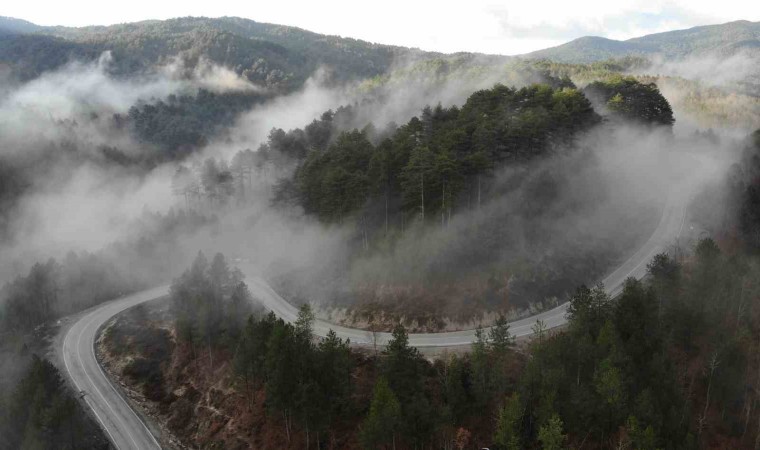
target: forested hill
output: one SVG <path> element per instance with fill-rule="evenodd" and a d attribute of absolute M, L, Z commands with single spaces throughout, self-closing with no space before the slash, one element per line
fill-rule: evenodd
<path fill-rule="evenodd" d="M 530 53 L 524 56 L 533 59 L 547 59 L 558 62 L 585 63 L 629 56 L 645 56 L 660 55 L 666 58 L 682 59 L 708 54 L 719 56 L 729 56 L 741 53 L 760 55 L 760 22 L 736 21 L 723 24 L 703 26 L 648 35 L 623 41 L 594 36 L 581 37 L 562 45 Z"/>
<path fill-rule="evenodd" d="M 0 35 L 11 34 L 24 33 L 28 33 L 36 31 L 39 27 L 39 26 L 27 21 L 10 17 L 0 16 Z"/>
<path fill-rule="evenodd" d="M 451 216 L 458 206 L 480 201 L 486 176 L 507 163 L 524 162 L 537 157 L 556 147 L 571 146 L 575 135 L 598 123 L 600 119 L 593 106 L 597 106 L 609 120 L 623 120 L 647 125 L 670 126 L 675 122 L 670 106 L 653 84 L 642 84 L 632 78 L 619 76 L 591 84 L 581 92 L 567 79 L 548 78 L 551 84 L 536 84 L 519 89 L 499 85 L 473 93 L 461 108 L 426 107 L 421 114 L 395 130 L 377 130 L 371 125 L 362 130 L 345 131 L 330 139 L 331 116 L 327 115 L 302 130 L 290 130 L 287 139 L 270 136 L 270 144 L 261 154 L 270 157 L 277 153 L 300 159 L 293 180 L 281 184 L 280 196 L 301 204 L 306 212 L 314 214 L 328 222 L 341 221 L 358 212 L 363 221 L 374 214 L 380 213 L 377 223 L 401 222 L 419 214 L 423 218 Z"/>
<path fill-rule="evenodd" d="M 246 19 L 232 17 L 216 18 L 198 18 L 188 17 L 161 21 L 148 21 L 107 26 L 94 26 L 78 28 L 60 27 L 39 27 L 27 22 L 3 17 L 0 23 L 0 65 L 8 65 L 22 79 L 32 78 L 47 70 L 53 69 L 73 59 L 93 60 L 103 51 L 111 50 L 114 57 L 114 73 L 119 74 L 132 74 L 169 62 L 172 58 L 180 57 L 187 63 L 193 64 L 201 57 L 230 68 L 258 84 L 285 90 L 297 87 L 321 66 L 331 68 L 331 75 L 337 81 L 370 77 L 385 73 L 398 57 L 433 57 L 438 55 L 414 49 L 376 44 L 355 39 L 323 35 L 293 27 L 261 23 Z"/>

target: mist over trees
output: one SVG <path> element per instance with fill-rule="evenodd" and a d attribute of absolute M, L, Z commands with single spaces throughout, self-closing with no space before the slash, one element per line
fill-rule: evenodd
<path fill-rule="evenodd" d="M 254 83 L 281 92 L 287 92 L 297 89 L 321 66 L 327 65 L 334 69 L 333 77 L 337 83 L 377 75 L 389 69 L 397 57 L 429 57 L 437 54 L 399 47 L 375 44 L 353 39 L 322 35 L 293 27 L 262 23 L 240 18 L 230 17 L 213 19 L 188 17 L 161 21 L 148 21 L 104 27 L 69 28 L 65 27 L 37 27 L 24 32 L 34 34 L 21 34 L 16 30 L 0 38 L 0 60 L 7 61 L 16 77 L 30 79 L 48 70 L 56 69 L 73 60 L 94 60 L 105 50 L 113 51 L 115 62 L 111 72 L 119 76 L 129 76 L 152 71 L 174 58 L 183 60 L 191 68 L 203 59 L 232 68 L 235 72 Z"/>
<path fill-rule="evenodd" d="M 156 155 L 151 155 L 146 158 L 155 161 L 166 160 L 170 161 L 181 160 L 207 145 L 209 141 L 222 129 L 232 126 L 239 114 L 251 108 L 254 104 L 262 102 L 267 96 L 257 93 L 216 93 L 201 89 L 194 95 L 171 95 L 164 100 L 153 102 L 142 102 L 130 108 L 127 116 L 115 115 L 112 121 L 122 126 L 126 123 L 140 141 L 158 148 Z"/>
<path fill-rule="evenodd" d="M 760 128 L 749 137 L 740 163 L 732 167 L 732 176 L 731 181 L 733 190 L 733 194 L 738 201 L 738 230 L 744 241 L 755 251 L 760 250 L 760 186 L 758 182 L 760 178 Z"/>
<path fill-rule="evenodd" d="M 222 242 L 276 267 L 276 289 L 304 306 L 294 324 L 258 312 L 242 276 L 221 253 L 208 260 L 202 253 L 172 284 L 170 308 L 176 322 L 123 350 L 143 354 L 124 366 L 125 377 L 140 384 L 147 399 L 175 409 L 174 427 L 193 427 L 192 397 L 244 396 L 248 415 L 262 408 L 289 445 L 383 448 L 466 448 L 474 445 L 501 448 L 626 447 L 635 449 L 757 446 L 756 252 L 760 244 L 760 138 L 756 131 L 727 180 L 702 208 L 713 213 L 703 224 L 716 240 L 702 239 L 688 258 L 662 254 L 652 259 L 648 282 L 629 282 L 619 299 L 577 285 L 599 277 L 639 240 L 656 214 L 632 202 L 615 211 L 614 181 L 593 147 L 671 142 L 674 120 L 684 110 L 723 128 L 693 135 L 692 141 L 722 149 L 728 125 L 754 126 L 760 110 L 752 85 L 727 83 L 718 87 L 678 77 L 645 75 L 655 62 L 636 57 L 584 65 L 539 61 L 510 61 L 500 56 L 431 54 L 237 19 L 187 19 L 76 29 L 25 26 L 7 33 L 0 26 L 0 82 L 0 161 L 0 244 L 13 273 L 0 292 L 0 363 L 23 359 L 17 368 L 0 364 L 0 447 L 23 448 L 81 448 L 102 445 L 76 398 L 47 361 L 28 355 L 27 344 L 61 317 L 167 280 L 199 250 Z M 308 305 L 326 300 L 329 306 L 359 305 L 348 313 L 359 322 L 394 330 L 391 343 L 373 356 L 359 354 L 334 334 L 315 340 L 310 329 L 315 313 Z M 471 353 L 429 361 L 410 345 L 402 319 L 428 330 L 485 318 L 495 326 L 480 331 Z M 129 234 L 103 249 L 86 252 L 39 244 L 53 259 L 32 250 L 43 233 L 65 234 L 64 219 L 84 212 L 89 201 L 118 212 L 101 223 L 82 218 L 96 242 L 100 228 L 122 228 Z M 516 346 L 504 314 L 548 308 L 572 295 L 569 329 L 554 335 L 537 323 L 532 343 Z M 302 128 L 273 128 L 267 137 L 254 134 L 256 117 L 294 115 L 293 106 L 276 109 L 283 93 L 298 101 L 327 86 L 332 107 Z M 346 248 L 290 263 L 252 250 L 245 234 L 271 235 L 277 253 L 312 245 L 296 235 L 341 240 Z M 118 209 L 130 194 L 98 195 L 103 191 L 144 189 L 141 198 L 160 195 L 158 184 L 175 195 L 174 211 L 153 214 L 143 206 L 142 224 L 131 225 L 135 207 Z M 230 391 L 193 392 L 192 380 L 176 392 L 178 368 L 231 375 Z M 411 119 L 407 112 L 420 98 L 432 103 Z M 658 183 L 641 170 L 636 186 Z M 634 166 L 639 152 L 621 160 Z M 66 81 L 82 77 L 87 81 L 72 87 Z M 160 352 L 149 346 L 156 335 Z M 399 58 L 415 58 L 399 68 Z"/>
<path fill-rule="evenodd" d="M 262 401 L 270 424 L 262 432 L 280 434 L 287 445 L 383 448 L 486 446 L 500 448 L 564 448 L 568 446 L 655 448 L 697 448 L 704 446 L 751 448 L 757 435 L 757 378 L 755 297 L 758 291 L 758 265 L 755 255 L 724 253 L 711 238 L 698 241 L 692 258 L 680 260 L 666 254 L 657 255 L 648 265 L 650 277 L 645 281 L 628 280 L 620 297 L 610 298 L 601 287 L 579 287 L 570 300 L 567 330 L 549 332 L 540 321 L 535 324 L 531 341 L 518 347 L 503 316 L 489 330 L 480 330 L 469 354 L 445 354 L 431 362 L 409 345 L 407 331 L 400 325 L 393 330 L 392 338 L 381 352 L 356 353 L 331 332 L 324 338 L 312 338 L 313 311 L 305 304 L 293 325 L 271 315 L 253 315 L 244 322 L 240 315 L 233 315 L 209 293 L 202 299 L 187 288 L 199 282 L 212 290 L 211 266 L 202 255 L 175 285 L 173 299 L 200 312 L 212 307 L 225 316 L 216 330 L 218 339 L 192 341 L 186 333 L 178 335 L 177 358 L 185 358 L 183 365 L 229 364 L 230 384 L 249 411 L 258 411 Z M 228 339 L 231 329 L 237 330 L 237 341 Z M 158 397 L 164 402 L 179 401 L 167 395 Z M 181 350 L 183 346 L 196 348 L 189 352 Z"/>
<path fill-rule="evenodd" d="M 670 126 L 675 122 L 672 110 L 666 99 L 660 95 L 657 87 L 654 83 L 642 84 L 632 77 L 623 77 L 617 76 L 604 81 L 596 81 L 585 87 L 584 92 L 592 99 L 602 104 L 614 117 L 618 116 L 626 120 L 647 124 Z"/>
<path fill-rule="evenodd" d="M 21 334 L 30 332 L 36 327 L 63 316 L 80 311 L 105 301 L 131 293 L 161 281 L 171 274 L 165 263 L 183 253 L 177 249 L 177 239 L 213 222 L 213 218 L 190 211 L 172 211 L 166 215 L 158 214 L 145 216 L 140 235 L 135 238 L 116 243 L 98 252 L 70 252 L 60 260 L 51 259 L 43 263 L 35 263 L 25 275 L 20 275 L 5 284 L 0 291 L 0 330 Z M 135 270 L 136 265 L 141 266 L 143 270 Z"/>
<path fill-rule="evenodd" d="M 544 153 L 550 145 L 567 144 L 574 133 L 586 129 L 598 120 L 587 100 L 578 92 L 571 88 L 555 90 L 550 87 L 538 85 L 518 90 L 500 86 L 473 94 L 461 108 L 426 107 L 419 118 L 413 119 L 375 147 L 358 131 L 344 133 L 324 151 L 311 153 L 295 174 L 296 194 L 307 213 L 314 213 L 327 222 L 338 221 L 367 204 L 383 202 L 394 206 L 385 210 L 384 222 L 399 223 L 404 214 L 409 222 L 415 219 L 409 213 L 419 213 L 421 220 L 443 217 L 444 222 L 462 201 L 465 193 L 470 204 L 476 204 L 480 179 L 491 169 L 507 161 L 525 161 Z"/>
<path fill-rule="evenodd" d="M 546 78 L 551 82 L 518 89 L 500 85 L 472 94 L 462 107 L 428 107 L 406 124 L 380 127 L 358 121 L 366 105 L 354 105 L 325 112 L 302 129 L 271 129 L 267 140 L 256 151 L 240 150 L 229 160 L 210 159 L 177 169 L 171 185 L 180 202 L 191 208 L 242 208 L 253 197 L 253 179 L 278 178 L 271 201 L 284 211 L 301 210 L 330 226 L 344 227 L 351 231 L 349 256 L 330 273 L 332 263 L 316 269 L 328 292 L 360 284 L 365 292 L 355 291 L 351 295 L 372 299 L 373 284 L 422 283 L 423 287 L 440 281 L 470 277 L 479 284 L 478 291 L 457 294 L 476 298 L 488 311 L 530 307 L 572 291 L 577 284 L 601 275 L 608 263 L 616 257 L 614 248 L 589 250 L 588 239 L 599 239 L 599 232 L 577 230 L 580 235 L 563 239 L 549 224 L 566 220 L 569 224 L 599 207 L 607 199 L 591 186 L 611 182 L 600 175 L 595 154 L 584 149 L 583 138 L 593 131 L 616 130 L 614 125 L 605 125 L 584 95 L 566 79 Z M 403 270 L 410 262 L 375 261 L 379 258 L 393 258 L 397 248 L 424 244 L 412 236 L 434 236 L 447 233 L 452 244 L 413 267 Z M 641 86 L 641 96 L 624 101 L 630 111 L 644 111 L 646 101 L 668 106 L 656 88 L 628 80 L 630 86 Z M 380 275 L 372 266 L 398 266 L 397 274 Z M 529 242 L 533 261 L 527 264 L 519 252 Z M 655 128 L 663 124 L 655 117 L 641 120 Z M 441 319 L 433 311 L 423 321 L 433 324 Z M 538 257 L 541 246 L 554 253 L 551 258 Z M 340 270 L 351 271 L 352 280 L 341 280 Z M 459 314 L 444 301 L 444 314 Z M 628 240 L 617 233 L 617 242 L 622 248 Z M 646 218 L 630 210 L 630 215 Z"/>
<path fill-rule="evenodd" d="M 16 362 L 27 366 L 13 391 L 5 392 L 0 391 L 0 449 L 63 449 L 72 450 L 86 448 L 107 448 L 108 442 L 100 433 L 98 427 L 81 407 L 73 393 L 68 391 L 59 370 L 48 361 L 32 355 L 29 362 L 18 361 L 29 359 L 29 355 L 22 355 Z"/>

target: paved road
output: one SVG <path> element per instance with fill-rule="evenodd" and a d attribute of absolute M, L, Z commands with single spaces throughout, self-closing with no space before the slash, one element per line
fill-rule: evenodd
<path fill-rule="evenodd" d="M 685 206 L 687 202 L 687 189 L 674 189 L 668 198 L 659 224 L 647 242 L 632 256 L 602 281 L 606 292 L 614 297 L 622 291 L 625 280 L 631 277 L 641 280 L 646 274 L 646 266 L 656 254 L 667 251 L 675 242 L 681 233 L 685 219 Z M 247 277 L 247 282 L 252 294 L 268 309 L 287 321 L 294 321 L 299 311 L 279 295 L 262 279 L 255 277 Z M 409 344 L 416 347 L 453 347 L 472 344 L 475 340 L 475 329 L 462 331 L 435 333 L 417 333 L 409 335 Z M 510 323 L 510 332 L 518 338 L 532 334 L 532 328 L 538 320 L 542 320 L 548 329 L 564 325 L 567 321 L 565 316 L 569 303 L 565 303 L 551 310 Z M 340 326 L 318 319 L 314 325 L 314 333 L 324 337 L 330 329 L 334 330 L 339 337 L 351 339 L 352 343 L 370 345 L 376 339 L 377 345 L 384 345 L 391 337 L 390 333 L 377 333 L 374 337 L 367 331 Z"/>
<path fill-rule="evenodd" d="M 69 328 L 63 340 L 62 355 L 67 372 L 78 390 L 86 393 L 84 398 L 117 448 L 122 449 L 144 449 L 161 448 L 146 426 L 115 389 L 97 362 L 94 353 L 94 344 L 98 329 L 113 316 L 132 306 L 168 295 L 168 284 L 106 303 L 84 315 Z M 629 277 L 640 279 L 646 274 L 646 265 L 655 254 L 666 251 L 680 234 L 684 222 L 686 198 L 685 190 L 673 190 L 669 196 L 660 222 L 653 234 L 643 247 L 603 280 L 607 292 L 614 296 L 621 291 L 624 281 Z M 295 320 L 298 310 L 277 294 L 262 278 L 249 275 L 246 280 L 254 297 L 278 316 L 288 321 Z M 476 336 L 474 330 L 452 332 L 409 334 L 410 344 L 419 347 L 451 347 L 471 344 Z M 542 320 L 549 329 L 566 324 L 565 313 L 569 304 L 565 303 L 551 310 L 510 323 L 510 331 L 518 337 L 529 335 L 536 320 Z M 386 343 L 390 337 L 390 333 L 378 333 L 374 339 L 368 331 L 344 327 L 319 320 L 313 325 L 316 335 L 325 336 L 331 328 L 342 338 L 349 338 L 355 344 L 372 344 L 375 338 L 378 345 Z"/>
<path fill-rule="evenodd" d="M 69 328 L 63 339 L 61 354 L 66 369 L 77 390 L 84 393 L 84 400 L 89 406 L 114 445 L 120 450 L 133 449 L 160 449 L 161 447 L 143 422 L 120 395 L 108 379 L 95 358 L 94 345 L 98 329 L 113 316 L 130 307 L 147 301 L 165 296 L 168 292 L 168 286 L 162 286 L 106 303 L 84 315 Z"/>

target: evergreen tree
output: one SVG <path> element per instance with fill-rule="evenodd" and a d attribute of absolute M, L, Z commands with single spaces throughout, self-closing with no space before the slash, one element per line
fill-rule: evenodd
<path fill-rule="evenodd" d="M 519 394 L 515 394 L 507 398 L 502 408 L 499 409 L 496 424 L 496 429 L 494 437 L 494 441 L 500 448 L 508 450 L 518 450 L 522 448 L 521 426 L 523 411 Z"/>
<path fill-rule="evenodd" d="M 369 414 L 362 425 L 360 433 L 362 444 L 366 449 L 389 448 L 395 449 L 396 445 L 397 429 L 401 422 L 401 407 L 399 401 L 394 394 L 388 383 L 384 378 L 380 378 L 375 385 L 372 401 L 370 407 Z"/>

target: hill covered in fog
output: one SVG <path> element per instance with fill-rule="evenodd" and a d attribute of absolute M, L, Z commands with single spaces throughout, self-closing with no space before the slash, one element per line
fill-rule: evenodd
<path fill-rule="evenodd" d="M 376 44 L 355 39 L 324 35 L 293 27 L 256 22 L 252 20 L 230 17 L 212 19 L 187 17 L 161 21 L 154 20 L 109 26 L 67 27 L 41 27 L 19 19 L 3 18 L 0 22 L 0 65 L 7 65 L 16 76 L 22 79 L 30 79 L 45 71 L 57 68 L 71 60 L 95 60 L 101 52 L 110 50 L 114 57 L 114 72 L 118 75 L 127 75 L 151 70 L 158 66 L 167 64 L 177 57 L 189 65 L 195 65 L 200 58 L 228 67 L 249 80 L 260 85 L 288 90 L 300 86 L 313 72 L 324 65 L 337 82 L 374 76 L 386 72 L 397 59 L 427 57 L 437 54 L 407 48 Z"/>
<path fill-rule="evenodd" d="M 523 56 L 533 59 L 547 59 L 559 62 L 574 63 L 585 63 L 629 56 L 656 56 L 668 59 L 683 59 L 706 55 L 726 57 L 741 53 L 760 54 L 760 22 L 735 21 L 723 24 L 702 26 L 647 35 L 622 41 L 596 36 L 584 36 L 558 46 L 533 52 Z"/>

